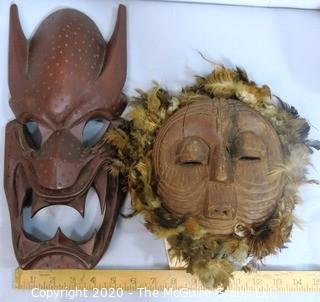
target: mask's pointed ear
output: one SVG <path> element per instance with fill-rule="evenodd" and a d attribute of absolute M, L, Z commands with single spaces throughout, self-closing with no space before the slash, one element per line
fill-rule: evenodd
<path fill-rule="evenodd" d="M 107 46 L 106 56 L 104 66 L 98 78 L 96 83 L 99 88 L 100 89 L 105 91 L 106 95 L 114 95 L 118 97 L 124 85 L 126 77 L 127 63 L 126 21 L 126 7 L 120 4 L 118 11 L 117 19 L 113 34 Z M 116 100 L 110 99 L 108 101 L 112 102 Z M 116 104 L 109 104 L 113 106 Z"/>
<path fill-rule="evenodd" d="M 28 42 L 22 30 L 19 18 L 17 5 L 13 4 L 10 8 L 10 18 L 9 41 L 9 64 L 8 68 L 9 82 L 9 86 L 11 95 L 15 95 L 15 91 L 19 91 L 22 85 L 26 78 L 27 68 Z"/>

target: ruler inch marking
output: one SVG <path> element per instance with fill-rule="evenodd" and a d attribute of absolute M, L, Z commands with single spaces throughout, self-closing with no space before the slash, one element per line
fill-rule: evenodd
<path fill-rule="evenodd" d="M 15 279 L 15 287 L 18 289 L 31 289 L 36 287 L 40 289 L 86 289 L 91 290 L 94 288 L 120 288 L 126 291 L 134 291 L 140 288 L 145 288 L 151 290 L 160 290 L 169 289 L 178 290 L 184 288 L 191 290 L 204 290 L 199 279 L 194 276 L 187 273 L 183 270 L 102 270 L 97 269 L 93 270 L 64 269 L 54 270 L 23 270 L 19 268 L 16 270 Z M 230 291 L 247 291 L 270 292 L 315 292 L 320 293 L 320 271 L 261 271 L 246 273 L 238 271 L 234 273 L 234 277 L 231 281 L 229 288 Z"/>

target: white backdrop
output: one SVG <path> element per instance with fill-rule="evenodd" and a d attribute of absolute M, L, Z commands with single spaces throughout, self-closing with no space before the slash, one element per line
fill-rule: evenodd
<path fill-rule="evenodd" d="M 236 5 L 247 6 L 270 7 L 296 8 L 311 9 L 320 9 L 320 0 L 158 0 L 161 1 L 184 2 L 202 3 L 217 4 Z"/>
<path fill-rule="evenodd" d="M 124 92 L 132 96 L 137 88 L 149 89 L 153 80 L 173 91 L 177 91 L 184 85 L 193 81 L 193 75 L 208 73 L 211 69 L 210 64 L 202 59 L 198 53 L 200 50 L 208 59 L 231 66 L 239 65 L 245 68 L 251 77 L 258 83 L 265 83 L 272 87 L 274 93 L 297 108 L 302 116 L 306 117 L 312 125 L 311 137 L 320 139 L 320 41 L 320 11 L 315 11 L 240 7 L 149 1 L 121 1 L 128 6 L 128 74 Z M 320 220 L 320 188 L 316 186 L 306 186 L 300 191 L 305 202 L 297 208 L 297 215 L 305 221 L 303 229 L 294 229 L 292 241 L 282 253 L 268 258 L 265 262 L 268 269 L 320 269 L 320 244 L 319 240 Z M 145 230 L 141 219 L 138 217 L 128 221 L 120 218 L 109 249 L 101 261 L 98 267 L 129 268 L 165 268 L 167 264 L 163 243 L 155 238 Z M 109 38 L 113 28 L 118 1 L 87 0 L 38 0 L 28 1 L 18 0 L 21 20 L 26 36 L 29 37 L 42 20 L 50 13 L 60 8 L 69 7 L 78 9 L 90 16 L 96 23 L 105 37 Z M 5 195 L 1 186 L 0 217 L 0 302 L 26 301 L 43 301 L 32 297 L 29 291 L 18 291 L 13 289 L 13 274 L 17 265 L 11 243 L 10 224 Z M 4 125 L 14 117 L 8 105 L 7 64 L 8 16 L 11 0 L 0 0 L 0 71 L 0 92 L 1 96 L 0 113 L 0 178 L 3 178 Z M 320 179 L 320 152 L 312 156 L 314 168 L 310 170 L 310 178 Z M 281 301 L 289 299 L 294 302 L 298 297 L 280 294 L 271 296 L 273 301 Z M 252 301 L 270 301 L 270 296 L 251 294 Z M 316 296 L 305 294 L 304 301 L 316 301 Z M 215 298 L 219 301 L 229 301 L 230 297 L 226 294 Z M 136 294 L 122 301 L 136 301 L 140 297 Z M 248 301 L 248 297 L 237 297 L 237 301 Z M 59 299 L 53 301 L 66 301 L 66 299 Z M 128 198 L 126 208 L 130 207 Z"/>

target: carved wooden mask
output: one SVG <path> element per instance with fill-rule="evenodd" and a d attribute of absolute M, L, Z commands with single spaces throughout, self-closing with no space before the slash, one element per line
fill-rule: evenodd
<path fill-rule="evenodd" d="M 231 234 L 239 227 L 253 227 L 263 224 L 272 214 L 283 191 L 283 182 L 281 178 L 271 181 L 267 174 L 275 164 L 283 163 L 282 147 L 278 136 L 271 124 L 256 111 L 238 101 L 230 99 L 212 99 L 208 98 L 188 105 L 180 109 L 167 120 L 159 130 L 153 152 L 154 165 L 157 180 L 158 193 L 162 199 L 163 205 L 167 210 L 176 216 L 196 217 L 201 225 L 211 230 L 214 234 L 221 235 Z"/>
<path fill-rule="evenodd" d="M 120 207 L 124 197 L 119 184 L 119 177 L 106 172 L 114 154 L 112 147 L 101 140 L 105 132 L 115 127 L 120 116 L 126 106 L 126 100 L 121 92 L 126 76 L 126 14 L 124 5 L 119 7 L 117 21 L 111 41 L 106 43 L 94 22 L 85 15 L 72 9 L 59 10 L 47 17 L 30 40 L 26 40 L 19 21 L 17 7 L 12 5 L 10 17 L 9 63 L 9 84 L 11 96 L 10 105 L 15 115 L 16 119 L 8 123 L 6 129 L 5 165 L 4 184 L 11 218 L 13 243 L 17 259 L 22 268 L 92 268 L 103 255 L 111 238 Z M 83 216 L 88 191 L 94 188 L 100 200 L 101 210 L 104 216 L 101 228 L 86 239 L 78 242 L 67 238 L 59 228 L 53 238 L 43 241 L 26 232 L 23 227 L 22 213 L 25 207 L 31 208 L 31 216 L 35 215 L 43 208 L 56 205 L 66 205 L 75 209 Z"/>

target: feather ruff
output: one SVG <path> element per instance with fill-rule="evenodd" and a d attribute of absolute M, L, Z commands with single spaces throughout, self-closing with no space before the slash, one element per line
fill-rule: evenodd
<path fill-rule="evenodd" d="M 296 204 L 300 202 L 298 191 L 299 186 L 316 181 L 306 179 L 306 168 L 310 163 L 309 156 L 313 149 L 320 149 L 320 142 L 308 139 L 309 125 L 305 119 L 299 116 L 297 110 L 272 95 L 269 86 L 259 86 L 249 79 L 245 71 L 239 68 L 229 69 L 217 64 L 211 74 L 204 77 L 197 77 L 195 84 L 184 88 L 179 95 L 171 95 L 156 84 L 149 92 L 138 91 L 139 96 L 133 100 L 127 122 L 118 129 L 107 132 L 105 141 L 114 145 L 118 153 L 117 160 L 114 161 L 115 170 L 126 175 L 128 182 L 128 188 L 131 195 L 133 211 L 143 215 L 146 227 L 159 238 L 166 238 L 170 245 L 169 256 L 185 262 L 187 271 L 198 276 L 204 286 L 208 288 L 227 288 L 233 271 L 240 268 L 247 271 L 256 265 L 256 261 L 262 260 L 265 256 L 278 253 L 289 240 L 293 224 L 299 224 L 293 213 Z M 162 207 L 161 199 L 157 194 L 157 188 L 152 161 L 152 150 L 159 128 L 173 113 L 187 104 L 207 97 L 230 98 L 236 99 L 261 113 L 271 123 L 278 134 L 283 147 L 285 158 L 285 164 L 275 166 L 269 174 L 270 179 L 284 175 L 286 182 L 284 193 L 270 219 L 263 225 L 254 229 L 247 229 L 241 225 L 236 225 L 234 233 L 229 236 L 217 237 L 208 230 L 198 224 L 196 218 L 179 218 L 175 217 Z"/>

